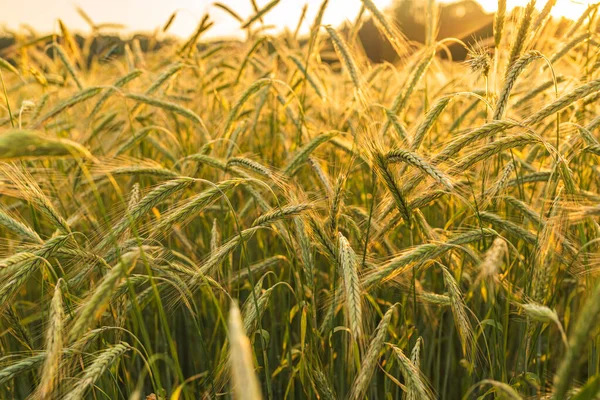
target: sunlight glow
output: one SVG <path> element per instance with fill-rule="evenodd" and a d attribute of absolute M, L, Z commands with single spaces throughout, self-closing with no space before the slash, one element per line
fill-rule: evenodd
<path fill-rule="evenodd" d="M 192 34 L 205 13 L 209 12 L 214 26 L 206 32 L 206 37 L 243 37 L 243 32 L 239 29 L 240 23 L 223 11 L 214 7 L 213 3 L 219 1 L 232 9 L 244 19 L 254 14 L 250 0 L 83 0 L 20 0 L 17 7 L 5 7 L 0 18 L 0 34 L 3 25 L 11 29 L 18 29 L 21 24 L 26 24 L 41 32 L 57 31 L 56 19 L 61 18 L 72 30 L 86 32 L 89 28 L 75 10 L 78 5 L 98 23 L 103 22 L 119 23 L 125 25 L 128 32 L 141 31 L 150 32 L 164 25 L 171 14 L 178 9 L 178 14 L 169 30 L 170 33 L 182 37 L 186 37 Z M 308 3 L 307 15 L 301 28 L 301 33 L 307 33 L 323 0 L 282 0 L 264 18 L 265 25 L 274 25 L 276 30 L 286 27 L 292 30 L 296 28 L 303 6 Z M 330 0 L 324 16 L 323 23 L 337 25 L 346 20 L 354 21 L 361 7 L 361 0 Z M 373 0 L 380 10 L 391 4 L 392 0 Z M 256 0 L 260 8 L 267 4 L 271 0 Z"/>
<path fill-rule="evenodd" d="M 583 13 L 589 4 L 593 3 L 592 1 L 584 0 L 558 0 L 552 10 L 552 16 L 559 17 L 563 16 L 575 20 Z M 486 12 L 495 12 L 497 9 L 498 0 L 478 0 Z M 507 0 L 507 7 L 512 8 L 518 6 L 525 7 L 529 0 Z M 543 9 L 547 1 L 545 0 L 538 0 L 536 6 L 539 10 Z"/>
<path fill-rule="evenodd" d="M 90 29 L 74 9 L 79 6 L 89 14 L 96 23 L 109 22 L 122 24 L 126 26 L 125 32 L 151 32 L 162 26 L 174 11 L 179 10 L 176 18 L 170 29 L 170 34 L 186 38 L 193 32 L 204 14 L 209 12 L 215 24 L 204 37 L 243 37 L 244 33 L 239 28 L 239 23 L 225 12 L 213 6 L 213 0 L 62 0 L 20 0 L 14 7 L 3 7 L 3 13 L 0 19 L 0 35 L 4 27 L 11 30 L 17 29 L 24 24 L 33 27 L 39 32 L 58 32 L 57 19 L 60 18 L 74 31 L 86 32 Z M 291 30 L 295 29 L 304 4 L 308 4 L 308 12 L 299 32 L 307 33 L 323 0 L 282 0 L 264 18 L 266 25 L 273 25 L 273 31 L 278 31 L 285 27 Z M 346 20 L 353 21 L 361 8 L 361 0 L 330 0 L 324 18 L 323 24 L 338 25 Z M 558 0 L 553 10 L 553 15 L 577 19 L 588 5 L 589 0 Z M 220 0 L 234 10 L 244 19 L 254 14 L 250 0 Z M 497 0 L 478 0 L 487 12 L 494 12 L 497 7 Z M 528 0 L 508 0 L 509 8 L 526 5 Z M 391 4 L 393 0 L 373 0 L 380 9 L 384 9 Z M 265 6 L 270 0 L 257 0 L 259 7 Z M 537 6 L 541 9 L 547 1 L 539 0 Z"/>

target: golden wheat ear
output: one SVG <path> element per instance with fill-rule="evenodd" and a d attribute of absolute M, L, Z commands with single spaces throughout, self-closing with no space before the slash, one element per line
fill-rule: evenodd
<path fill-rule="evenodd" d="M 262 395 L 259 382 L 255 372 L 254 367 L 251 343 L 246 335 L 240 311 L 236 303 L 232 301 L 228 319 L 228 334 L 230 346 L 230 358 L 232 381 L 232 387 L 235 399 L 240 400 L 258 400 L 262 399 Z"/>
<path fill-rule="evenodd" d="M 46 333 L 46 358 L 42 367 L 41 378 L 38 387 L 39 394 L 42 399 L 51 399 L 55 395 L 56 385 L 60 383 L 60 365 L 61 357 L 64 341 L 63 333 L 64 313 L 62 296 L 63 296 L 61 287 L 64 281 L 60 278 L 56 284 L 50 307 L 49 324 Z"/>

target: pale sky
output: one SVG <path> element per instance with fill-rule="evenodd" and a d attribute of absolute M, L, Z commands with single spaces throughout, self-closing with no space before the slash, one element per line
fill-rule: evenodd
<path fill-rule="evenodd" d="M 174 10 L 180 10 L 169 31 L 173 35 L 188 37 L 194 30 L 204 14 L 208 11 L 215 24 L 203 37 L 234 36 L 240 37 L 239 23 L 223 11 L 213 6 L 214 0 L 0 0 L 0 34 L 4 27 L 15 30 L 22 24 L 27 24 L 42 32 L 58 32 L 56 19 L 60 17 L 71 30 L 85 32 L 89 27 L 75 11 L 77 5 L 88 13 L 96 23 L 112 22 L 127 26 L 125 32 L 138 31 L 152 31 L 157 27 L 162 27 Z M 284 25 L 294 30 L 304 4 L 308 4 L 308 12 L 301 32 L 307 32 L 317 12 L 322 0 L 282 0 L 264 18 L 266 25 L 274 24 L 280 30 Z M 330 0 L 322 23 L 337 25 L 346 20 L 354 20 L 361 8 L 361 0 Z M 554 10 L 554 15 L 563 15 L 576 19 L 585 8 L 589 0 L 558 0 Z M 220 0 L 244 18 L 251 16 L 253 11 L 250 0 Z M 483 7 L 490 12 L 496 10 L 497 0 L 479 0 Z M 374 0 L 380 9 L 385 8 L 393 0 Z M 525 5 L 528 0 L 508 0 L 508 6 Z M 260 8 L 271 0 L 256 0 Z M 538 6 L 542 8 L 547 0 L 538 0 Z"/>

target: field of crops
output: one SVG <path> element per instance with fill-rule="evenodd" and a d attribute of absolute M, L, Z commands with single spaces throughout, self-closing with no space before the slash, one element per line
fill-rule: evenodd
<path fill-rule="evenodd" d="M 596 284 L 600 244 L 600 50 L 597 7 L 592 5 L 578 21 L 559 22 L 548 17 L 552 0 L 540 12 L 530 5 L 513 13 L 500 9 L 494 23 L 495 37 L 472 51 L 466 64 L 440 58 L 454 40 L 435 41 L 435 2 L 427 2 L 427 44 L 409 43 L 370 0 L 363 0 L 364 10 L 399 54 L 398 64 L 370 64 L 357 40 L 358 22 L 343 29 L 321 24 L 325 0 L 306 39 L 292 32 L 274 36 L 263 30 L 261 19 L 270 10 L 269 4 L 246 21 L 221 4 L 247 31 L 247 41 L 207 42 L 202 35 L 212 24 L 207 16 L 190 39 L 147 53 L 133 40 L 120 58 L 90 55 L 90 40 L 80 47 L 66 25 L 51 39 L 23 34 L 1 58 L 2 86 L 0 100 L 0 399 L 203 399 L 207 398 L 270 399 L 597 399 L 600 394 L 600 286 Z"/>

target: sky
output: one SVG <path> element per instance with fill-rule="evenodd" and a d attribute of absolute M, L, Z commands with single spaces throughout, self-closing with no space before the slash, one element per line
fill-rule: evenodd
<path fill-rule="evenodd" d="M 176 18 L 169 29 L 169 33 L 182 37 L 187 37 L 193 32 L 204 14 L 208 12 L 215 24 L 203 37 L 243 37 L 238 22 L 225 12 L 213 6 L 214 0 L 16 0 L 0 0 L 0 35 L 4 28 L 17 29 L 23 24 L 31 26 L 40 32 L 58 32 L 57 18 L 61 18 L 71 30 L 85 32 L 89 30 L 88 26 L 75 10 L 78 5 L 97 23 L 118 23 L 126 26 L 124 32 L 143 31 L 149 32 L 164 25 L 171 14 L 177 10 Z M 275 26 L 277 30 L 287 26 L 292 30 L 296 27 L 303 6 L 308 3 L 308 11 L 301 32 L 307 32 L 317 12 L 322 0 L 282 0 L 265 16 L 265 24 Z M 336 25 L 346 20 L 354 20 L 361 8 L 361 0 L 330 0 L 322 23 Z M 557 16 L 563 15 L 575 19 L 584 11 L 589 0 L 558 0 L 553 14 Z M 245 19 L 254 13 L 250 0 L 220 0 Z M 497 0 L 479 0 L 486 11 L 493 12 L 497 6 Z M 392 0 L 373 0 L 381 10 L 390 4 Z M 509 7 L 526 4 L 528 0 L 507 0 Z M 256 0 L 260 8 L 271 0 Z M 547 0 L 538 0 L 540 9 Z"/>

